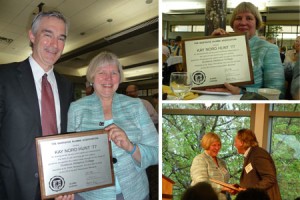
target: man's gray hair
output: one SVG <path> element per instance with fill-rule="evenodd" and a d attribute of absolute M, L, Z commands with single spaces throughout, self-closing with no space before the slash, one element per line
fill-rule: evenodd
<path fill-rule="evenodd" d="M 68 22 L 64 15 L 61 12 L 57 11 L 48 11 L 46 12 L 41 12 L 36 15 L 33 20 L 31 24 L 31 30 L 34 36 L 35 34 L 36 36 L 40 23 L 41 19 L 45 17 L 54 17 L 61 20 L 65 23 L 66 29 L 66 36 L 68 32 Z M 30 47 L 33 47 L 33 45 L 31 41 L 30 42 Z"/>

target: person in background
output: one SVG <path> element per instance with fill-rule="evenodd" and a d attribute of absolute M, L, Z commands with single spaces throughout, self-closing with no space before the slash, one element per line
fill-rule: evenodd
<path fill-rule="evenodd" d="M 291 85 L 291 94 L 293 99 L 296 100 L 300 100 L 300 57 L 298 52 L 298 58 L 293 69 Z"/>
<path fill-rule="evenodd" d="M 182 37 L 180 36 L 176 36 L 175 41 L 175 45 L 174 45 L 172 53 L 173 53 L 173 56 L 181 56 L 182 54 Z"/>
<path fill-rule="evenodd" d="M 205 151 L 194 158 L 190 170 L 191 177 L 192 181 L 191 186 L 193 186 L 198 183 L 205 181 L 211 183 L 212 186 L 215 192 L 217 193 L 219 200 L 226 200 L 230 199 L 230 193 L 235 193 L 231 189 L 227 188 L 215 183 L 211 182 L 210 179 L 215 179 L 223 182 L 228 183 L 230 176 L 225 161 L 217 157 L 219 152 L 221 148 L 221 141 L 219 137 L 216 133 L 209 132 L 205 134 L 201 140 L 201 146 Z"/>
<path fill-rule="evenodd" d="M 54 71 L 54 65 L 61 55 L 65 45 L 68 29 L 67 22 L 64 16 L 59 12 L 53 11 L 41 12 L 34 18 L 29 31 L 30 46 L 32 47 L 32 54 L 24 61 L 1 65 L 0 68 L 0 200 L 41 200 L 35 138 L 51 132 L 45 130 L 46 124 L 42 124 L 43 119 L 42 114 L 44 110 L 42 104 L 42 79 L 50 82 L 54 98 L 54 113 L 56 120 L 53 120 L 53 127 L 56 131 L 50 133 L 63 133 L 67 131 L 67 114 L 69 106 L 73 98 L 73 86 L 69 81 Z M 56 199 L 74 199 L 74 195 L 58 196 Z M 42 78 L 46 73 L 46 77 Z"/>
<path fill-rule="evenodd" d="M 262 148 L 258 146 L 258 143 L 254 132 L 248 129 L 240 129 L 237 133 L 234 144 L 236 148 L 238 153 L 244 155 L 244 162 L 242 172 L 240 178 L 240 187 L 245 189 L 252 188 L 258 188 L 263 190 L 267 192 L 271 200 L 281 200 L 280 192 L 277 180 L 276 168 L 274 162 L 272 158 L 268 152 Z"/>
<path fill-rule="evenodd" d="M 285 57 L 286 48 L 287 47 L 284 46 L 280 47 L 280 54 L 281 62 L 284 63 Z"/>
<path fill-rule="evenodd" d="M 286 56 L 284 62 L 286 64 L 290 63 L 293 66 L 297 61 L 297 54 L 299 54 L 300 52 L 300 36 L 297 36 L 295 41 L 293 45 L 293 49 L 289 50 L 286 52 Z"/>
<path fill-rule="evenodd" d="M 168 45 L 167 40 L 162 39 L 162 54 L 163 64 L 166 63 L 166 62 L 169 57 L 171 53 L 171 49 Z"/>
<path fill-rule="evenodd" d="M 199 182 L 195 184 L 195 185 L 188 188 L 186 190 L 183 194 L 181 200 L 219 200 L 218 197 L 218 196 L 212 187 L 208 182 Z"/>
<path fill-rule="evenodd" d="M 157 93 L 153 94 L 152 96 L 154 107 L 157 113 L 159 113 L 159 94 Z"/>
<path fill-rule="evenodd" d="M 235 33 L 247 33 L 247 37 L 249 41 L 250 51 L 253 66 L 254 84 L 250 85 L 245 85 L 241 87 L 234 86 L 228 83 L 224 83 L 225 88 L 208 89 L 209 91 L 224 92 L 229 92 L 233 94 L 243 94 L 247 91 L 250 92 L 254 92 L 258 93 L 258 88 L 270 88 L 277 89 L 281 91 L 280 97 L 282 100 L 285 96 L 285 84 L 284 69 L 281 62 L 279 52 L 277 46 L 259 38 L 256 34 L 256 30 L 258 30 L 262 25 L 262 18 L 256 6 L 249 2 L 242 2 L 235 8 L 232 14 L 232 17 L 230 21 L 230 25 Z M 219 28 L 213 31 L 212 35 L 220 35 L 229 34 L 224 30 Z"/>
<path fill-rule="evenodd" d="M 86 88 L 85 93 L 86 91 L 86 96 L 91 95 L 94 91 L 93 85 L 88 82 L 86 82 Z"/>
<path fill-rule="evenodd" d="M 141 100 L 145 107 L 153 122 L 156 127 L 158 127 L 158 115 L 152 104 L 147 100 L 139 98 Z M 138 86 L 134 85 L 128 85 L 126 89 L 126 95 L 134 98 L 138 98 L 138 93 L 139 89 Z"/>
<path fill-rule="evenodd" d="M 174 39 L 170 39 L 169 41 L 169 45 L 168 46 L 171 51 L 170 52 L 172 55 L 175 48 L 175 40 Z"/>
<path fill-rule="evenodd" d="M 283 64 L 284 66 L 285 77 L 286 81 L 287 89 L 288 91 L 286 95 L 286 99 L 295 99 L 294 94 L 291 93 L 292 91 L 292 80 L 295 79 L 295 74 L 294 69 L 296 66 L 296 74 L 298 69 L 296 65 L 298 58 L 299 60 L 300 46 L 300 36 L 298 36 L 295 41 L 291 50 L 289 50 L 286 52 L 286 56 Z M 296 82 L 293 83 L 295 85 Z"/>
<path fill-rule="evenodd" d="M 71 104 L 68 114 L 68 132 L 78 132 L 92 130 L 103 129 L 108 132 L 112 150 L 112 155 L 115 161 L 114 165 L 115 185 L 113 186 L 81 193 L 75 195 L 75 199 L 98 200 L 145 200 L 149 199 L 149 186 L 146 172 L 146 168 L 150 166 L 158 164 L 158 134 L 144 106 L 140 100 L 116 93 L 123 76 L 122 67 L 116 55 L 109 52 L 102 52 L 92 59 L 88 67 L 86 76 L 88 81 L 93 84 L 94 89 L 94 93 L 88 96 L 82 98 Z"/>
<path fill-rule="evenodd" d="M 169 78 L 169 74 L 168 74 L 169 72 L 168 65 L 167 61 L 171 54 L 171 49 L 168 45 L 167 40 L 164 40 L 162 37 L 162 68 L 163 84 L 165 84 L 167 82 L 166 79 Z"/>
<path fill-rule="evenodd" d="M 182 38 L 181 36 L 177 36 L 175 39 L 175 44 L 174 49 L 172 55 L 175 56 L 182 56 Z M 175 66 L 177 72 L 179 72 L 183 71 L 183 67 L 182 63 L 177 63 Z"/>

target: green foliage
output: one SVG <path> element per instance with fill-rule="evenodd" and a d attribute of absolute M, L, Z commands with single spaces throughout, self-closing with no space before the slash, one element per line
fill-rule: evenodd
<path fill-rule="evenodd" d="M 266 34 L 266 38 L 275 38 L 280 34 L 278 33 L 282 32 L 282 27 L 280 26 L 275 25 L 273 26 L 268 26 L 268 32 Z"/>
<path fill-rule="evenodd" d="M 273 124 L 272 131 L 273 129 L 272 140 L 272 156 L 276 165 L 281 194 L 283 200 L 295 199 L 295 198 L 300 196 L 300 187 L 296 187 L 300 185 L 300 175 L 299 171 L 300 167 L 300 128 L 299 126 L 300 122 L 300 118 L 273 118 Z"/>

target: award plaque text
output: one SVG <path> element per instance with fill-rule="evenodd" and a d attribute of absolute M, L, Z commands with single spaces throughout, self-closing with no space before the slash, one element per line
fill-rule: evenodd
<path fill-rule="evenodd" d="M 42 199 L 53 198 L 60 195 L 77 193 L 110 186 L 114 185 L 114 177 L 111 150 L 111 144 L 108 140 L 108 134 L 102 130 L 97 130 L 95 131 L 91 131 L 76 133 L 53 135 L 45 137 L 36 138 L 37 156 L 38 163 L 41 192 Z"/>

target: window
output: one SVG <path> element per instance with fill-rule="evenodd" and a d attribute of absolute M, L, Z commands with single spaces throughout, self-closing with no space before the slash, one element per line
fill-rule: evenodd
<path fill-rule="evenodd" d="M 300 187 L 298 187 L 300 184 L 300 128 L 299 126 L 300 122 L 299 113 L 300 109 L 300 105 L 294 104 L 276 104 L 273 109 L 275 111 L 281 111 L 273 114 L 272 121 L 271 131 L 272 129 L 271 146 L 271 154 L 274 160 L 277 170 L 278 176 L 278 180 L 280 188 L 282 198 L 287 200 L 291 199 L 295 199 L 300 196 Z M 286 116 L 279 115 L 284 112 Z"/>
<path fill-rule="evenodd" d="M 288 50 L 289 49 L 292 49 L 292 45 L 293 45 L 296 38 L 300 33 L 299 32 L 299 26 L 295 25 L 285 26 L 287 25 L 271 25 L 267 26 L 267 28 L 268 32 L 266 34 L 267 37 L 276 38 L 276 44 L 279 46 L 286 46 Z"/>
<path fill-rule="evenodd" d="M 299 26 L 297 25 L 268 25 L 266 28 L 267 32 L 262 34 L 265 34 L 266 38 L 276 38 L 276 44 L 279 46 L 285 46 L 288 48 L 286 49 L 291 49 L 294 42 L 296 38 L 300 33 Z M 190 33 L 194 32 L 203 33 L 205 32 L 205 25 L 200 25 L 191 24 L 187 25 L 171 25 L 171 32 L 181 32 Z M 228 25 L 226 27 L 226 31 L 229 32 L 234 32 L 232 28 Z"/>
<path fill-rule="evenodd" d="M 205 32 L 205 27 L 202 25 L 193 25 L 193 32 Z"/>
<path fill-rule="evenodd" d="M 291 33 L 297 33 L 297 30 L 298 26 L 281 26 L 282 30 L 282 32 Z"/>
<path fill-rule="evenodd" d="M 190 25 L 175 25 L 171 26 L 171 32 L 192 32 L 192 26 Z"/>
<path fill-rule="evenodd" d="M 204 34 L 205 30 L 205 26 L 203 25 L 171 25 L 171 32 L 203 32 Z M 230 26 L 226 26 L 226 31 L 231 32 L 233 32 L 233 30 Z"/>

